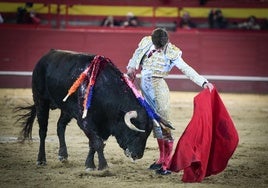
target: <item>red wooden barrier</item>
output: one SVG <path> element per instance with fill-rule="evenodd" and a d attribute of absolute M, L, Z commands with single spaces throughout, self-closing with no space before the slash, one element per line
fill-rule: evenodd
<path fill-rule="evenodd" d="M 27 71 L 26 74 L 32 71 L 36 63 L 42 55 L 52 48 L 78 51 L 102 55 L 108 57 L 124 72 L 129 59 L 143 36 L 151 34 L 151 29 L 145 28 L 116 29 L 102 28 L 57 30 L 46 28 L 0 26 L 0 87 L 31 87 L 31 76 L 13 76 L 14 72 L 5 72 L 8 71 Z M 201 30 L 179 30 L 175 32 L 170 32 L 170 40 L 183 50 L 183 59 L 201 74 L 207 76 L 211 82 L 215 83 L 220 91 L 231 92 L 268 93 L 268 55 L 267 51 L 268 47 L 268 32 L 259 31 Z M 187 79 L 181 78 L 181 74 L 179 70 L 174 70 L 171 75 L 178 79 L 169 78 L 168 81 L 172 90 L 181 90 L 196 91 L 201 89 Z"/>

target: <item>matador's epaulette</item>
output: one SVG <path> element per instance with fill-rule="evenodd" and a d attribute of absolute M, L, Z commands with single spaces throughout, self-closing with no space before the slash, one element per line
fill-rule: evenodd
<path fill-rule="evenodd" d="M 178 58 L 181 54 L 182 53 L 180 49 L 174 45 L 170 43 L 168 43 L 165 53 L 166 57 L 171 60 L 174 60 Z"/>
<path fill-rule="evenodd" d="M 138 45 L 140 49 L 143 49 L 149 45 L 153 45 L 152 44 L 151 36 L 147 36 L 145 37 L 140 41 L 139 45 Z"/>

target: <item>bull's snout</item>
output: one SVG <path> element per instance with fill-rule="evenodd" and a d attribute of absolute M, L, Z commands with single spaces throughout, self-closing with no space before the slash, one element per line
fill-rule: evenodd
<path fill-rule="evenodd" d="M 134 161 L 138 159 L 142 158 L 143 155 L 141 153 L 140 155 L 133 152 L 132 152 L 127 148 L 124 152 L 126 156 L 130 158 Z"/>

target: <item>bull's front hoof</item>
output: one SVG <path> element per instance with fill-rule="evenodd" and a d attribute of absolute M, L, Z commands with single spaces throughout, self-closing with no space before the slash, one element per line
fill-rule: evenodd
<path fill-rule="evenodd" d="M 47 165 L 46 161 L 37 161 L 36 165 L 37 164 L 39 166 L 43 166 Z"/>
<path fill-rule="evenodd" d="M 86 168 L 86 172 L 96 171 L 95 170 L 95 168 Z"/>
<path fill-rule="evenodd" d="M 62 156 L 58 156 L 59 161 L 63 163 L 67 161 L 68 161 L 68 157 Z"/>
<path fill-rule="evenodd" d="M 108 167 L 107 163 L 106 165 L 100 165 L 98 168 L 98 170 L 104 170 L 108 168 Z"/>

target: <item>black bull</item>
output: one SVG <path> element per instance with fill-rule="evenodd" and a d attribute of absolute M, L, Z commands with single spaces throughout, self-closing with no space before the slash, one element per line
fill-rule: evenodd
<path fill-rule="evenodd" d="M 22 131 L 24 138 L 31 138 L 32 126 L 36 116 L 39 126 L 39 130 L 40 144 L 37 164 L 42 165 L 46 164 L 45 141 L 47 134 L 47 130 L 49 114 L 49 109 L 60 109 L 61 113 L 57 125 L 57 132 L 59 139 L 60 146 L 59 151 L 59 160 L 67 159 L 68 155 L 65 140 L 65 133 L 66 125 L 74 118 L 89 140 L 89 152 L 85 164 L 88 169 L 95 169 L 94 156 L 97 151 L 99 162 L 98 169 L 103 169 L 107 167 L 107 163 L 103 151 L 105 146 L 104 142 L 111 135 L 115 137 L 119 145 L 125 152 L 125 154 L 134 159 L 139 159 L 143 156 L 147 139 L 151 132 L 153 125 L 145 110 L 139 103 L 129 86 L 124 82 L 122 73 L 109 61 L 105 58 L 101 57 L 102 61 L 106 61 L 96 79 L 91 105 L 85 118 L 82 118 L 84 96 L 88 81 L 82 82 L 77 91 L 73 94 L 64 103 L 63 100 L 69 89 L 79 76 L 90 64 L 95 56 L 73 52 L 57 50 L 50 50 L 47 54 L 42 57 L 36 65 L 33 71 L 32 80 L 33 105 L 22 109 L 28 109 L 29 113 L 22 115 L 19 119 L 23 120 L 24 127 Z M 127 112 L 136 111 L 138 115 L 136 118 L 132 117 L 128 117 L 128 121 L 145 132 L 140 132 L 130 129 L 125 121 Z"/>

